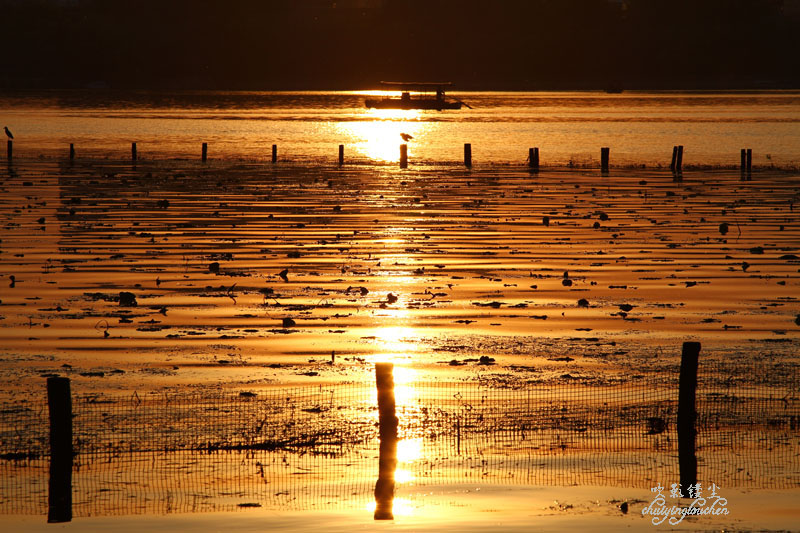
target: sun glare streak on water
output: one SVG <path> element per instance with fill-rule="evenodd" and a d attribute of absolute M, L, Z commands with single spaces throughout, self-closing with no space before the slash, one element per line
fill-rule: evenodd
<path fill-rule="evenodd" d="M 423 438 L 419 437 L 420 438 L 406 439 L 398 440 L 397 449 L 397 457 L 398 463 L 412 463 L 422 458 L 423 454 Z"/>
<path fill-rule="evenodd" d="M 410 135 L 413 139 L 424 143 L 425 135 L 432 127 L 431 123 L 419 122 L 421 112 L 413 110 L 368 110 L 365 115 L 373 119 L 365 121 L 339 122 L 336 126 L 337 133 L 343 136 L 343 142 L 354 149 L 359 155 L 367 157 L 375 161 L 394 162 L 399 160 L 399 144 L 407 143 L 400 134 Z M 413 143 L 408 148 L 413 155 Z"/>
<path fill-rule="evenodd" d="M 409 517 L 415 514 L 415 504 L 410 500 L 406 498 L 399 498 L 395 497 L 393 500 L 393 515 L 396 517 Z M 374 513 L 376 506 L 376 502 L 372 501 L 365 505 L 365 510 L 370 514 Z"/>

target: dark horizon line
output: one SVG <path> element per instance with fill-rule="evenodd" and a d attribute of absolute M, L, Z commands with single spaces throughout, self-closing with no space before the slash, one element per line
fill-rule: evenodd
<path fill-rule="evenodd" d="M 19 91 L 110 91 L 243 91 L 269 92 L 274 91 L 367 91 L 372 90 L 393 92 L 377 83 L 368 85 L 332 83 L 328 84 L 284 83 L 250 84 L 235 83 L 227 84 L 200 82 L 179 82 L 150 84 L 108 83 L 104 81 L 55 83 L 49 82 L 9 82 L 9 80 L 0 80 L 0 93 Z M 677 83 L 673 85 L 649 84 L 622 84 L 616 83 L 604 85 L 595 83 L 577 84 L 540 84 L 506 83 L 492 84 L 460 83 L 456 81 L 448 88 L 449 92 L 600 92 L 608 93 L 641 92 L 742 92 L 793 91 L 800 90 L 800 82 L 757 82 L 737 84 L 705 83 Z"/>

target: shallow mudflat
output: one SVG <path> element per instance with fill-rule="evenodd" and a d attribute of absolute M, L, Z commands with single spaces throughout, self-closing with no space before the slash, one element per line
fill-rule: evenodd
<path fill-rule="evenodd" d="M 699 480 L 724 487 L 732 515 L 725 519 L 688 520 L 680 528 L 786 528 L 796 520 L 797 383 L 800 333 L 800 233 L 798 176 L 782 172 L 756 173 L 748 181 L 730 172 L 686 172 L 680 180 L 665 172 L 548 170 L 535 174 L 507 167 L 426 167 L 403 172 L 387 166 L 336 167 L 230 162 L 74 162 L 19 160 L 0 169 L 0 378 L 3 382 L 3 457 L 2 514 L 37 514 L 36 520 L 5 516 L 3 522 L 26 532 L 43 528 L 47 504 L 47 428 L 43 377 L 57 374 L 72 378 L 77 454 L 72 488 L 74 528 L 205 530 L 219 526 L 239 530 L 376 529 L 372 519 L 378 462 L 374 362 L 393 361 L 399 432 L 393 528 L 421 530 L 542 530 L 654 528 L 641 512 L 652 499 L 651 486 L 678 481 L 675 418 L 681 343 L 691 339 L 702 343 L 698 397 Z M 101 518 L 119 513 L 157 515 L 184 513 L 182 517 Z"/>
<path fill-rule="evenodd" d="M 796 174 L 756 173 L 750 181 L 728 172 L 686 173 L 680 181 L 663 172 L 544 171 L 537 174 L 497 166 L 469 171 L 448 167 L 401 171 L 386 167 L 339 168 L 216 162 L 206 165 L 177 161 L 131 165 L 106 161 L 67 164 L 17 160 L 0 171 L 1 379 L 17 388 L 41 387 L 41 374 L 71 375 L 80 390 L 161 388 L 183 385 L 246 387 L 370 379 L 371 363 L 387 359 L 424 375 L 446 374 L 453 379 L 480 377 L 508 381 L 614 383 L 633 373 L 659 378 L 676 371 L 682 341 L 701 340 L 705 360 L 737 365 L 737 379 L 748 380 L 761 365 L 781 364 L 758 378 L 779 381 L 797 370 L 800 331 L 800 193 Z"/>

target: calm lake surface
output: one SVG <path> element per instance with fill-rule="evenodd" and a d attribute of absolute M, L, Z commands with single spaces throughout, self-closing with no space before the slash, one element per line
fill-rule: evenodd
<path fill-rule="evenodd" d="M 474 163 L 524 163 L 529 147 L 540 147 L 542 165 L 596 166 L 601 146 L 611 147 L 611 165 L 668 166 L 674 144 L 685 146 L 685 166 L 736 166 L 741 148 L 752 148 L 754 166 L 800 166 L 800 92 L 706 93 L 498 92 L 452 93 L 475 108 L 456 111 L 381 111 L 365 109 L 364 98 L 372 92 L 171 92 L 53 91 L 0 94 L 0 118 L 15 134 L 15 155 L 56 157 L 67 153 L 69 143 L 75 144 L 78 157 L 128 157 L 131 142 L 137 142 L 140 158 L 199 157 L 201 142 L 209 142 L 209 158 L 264 159 L 270 157 L 272 145 L 277 143 L 281 160 L 307 161 L 336 160 L 338 144 L 345 144 L 346 160 L 372 163 L 397 161 L 402 132 L 413 136 L 408 151 L 411 161 L 441 163 L 461 161 L 463 143 L 472 143 Z"/>

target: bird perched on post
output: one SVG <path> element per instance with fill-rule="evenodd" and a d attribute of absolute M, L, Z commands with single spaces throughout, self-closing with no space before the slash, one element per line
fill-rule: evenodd
<path fill-rule="evenodd" d="M 413 136 L 409 134 L 405 133 L 400 133 L 401 138 L 405 141 L 407 142 L 412 139 L 413 139 Z"/>
<path fill-rule="evenodd" d="M 13 139 L 14 137 L 13 135 L 7 126 L 4 127 L 5 133 L 9 139 Z"/>

